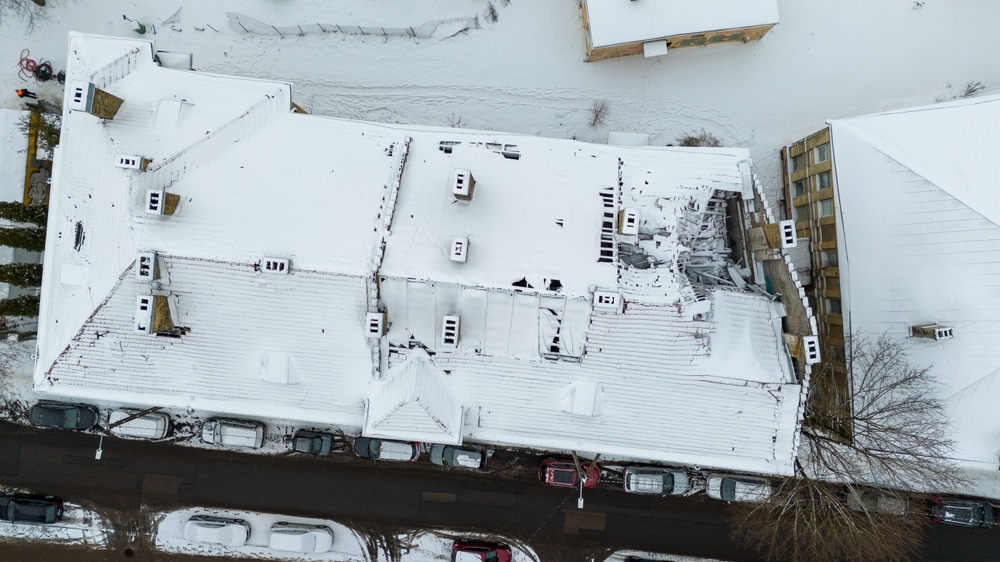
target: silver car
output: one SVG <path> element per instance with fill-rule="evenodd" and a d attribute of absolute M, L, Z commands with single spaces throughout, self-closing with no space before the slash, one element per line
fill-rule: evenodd
<path fill-rule="evenodd" d="M 661 495 L 680 495 L 686 493 L 690 488 L 690 483 L 686 473 L 682 471 L 658 467 L 630 466 L 625 469 L 623 476 L 625 491 L 631 493 Z"/>
<path fill-rule="evenodd" d="M 470 469 L 480 469 L 483 465 L 485 457 L 481 450 L 467 446 L 463 447 L 439 444 L 431 444 L 429 454 L 431 462 L 440 466 Z"/>

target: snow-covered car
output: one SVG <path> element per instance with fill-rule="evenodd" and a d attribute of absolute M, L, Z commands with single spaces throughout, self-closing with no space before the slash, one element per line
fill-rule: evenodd
<path fill-rule="evenodd" d="M 356 437 L 353 444 L 353 450 L 360 457 L 373 460 L 388 461 L 415 461 L 419 455 L 417 444 L 411 442 L 395 441 L 364 437 Z"/>
<path fill-rule="evenodd" d="M 280 521 L 273 524 L 270 530 L 269 541 L 269 548 L 279 551 L 301 553 L 324 553 L 329 551 L 332 546 L 334 538 L 333 531 L 325 525 L 313 525 Z"/>
<path fill-rule="evenodd" d="M 29 419 L 32 424 L 43 427 L 71 430 L 89 430 L 97 424 L 99 413 L 95 406 L 84 404 L 68 404 L 57 402 L 42 401 L 34 405 L 29 411 Z"/>
<path fill-rule="evenodd" d="M 630 493 L 664 495 L 682 495 L 690 489 L 690 484 L 686 473 L 682 471 L 656 467 L 630 466 L 625 469 L 623 476 L 625 491 Z"/>
<path fill-rule="evenodd" d="M 0 516 L 4 520 L 12 522 L 54 523 L 61 519 L 63 512 L 63 503 L 60 499 L 53 496 L 46 496 L 20 493 L 0 496 Z"/>
<path fill-rule="evenodd" d="M 250 534 L 250 525 L 242 519 L 200 515 L 194 515 L 186 522 L 184 528 L 184 539 L 193 543 L 203 543 L 230 546 L 240 546 L 245 544 Z"/>
<path fill-rule="evenodd" d="M 109 417 L 108 426 L 110 433 L 118 437 L 138 439 L 151 439 L 155 440 L 165 438 L 171 427 L 170 418 L 166 413 L 152 412 L 137 416 L 142 411 L 127 409 L 117 409 L 112 411 Z"/>
<path fill-rule="evenodd" d="M 860 512 L 886 514 L 904 517 L 908 511 L 908 501 L 904 498 L 899 497 L 891 492 L 871 489 L 852 488 L 848 493 L 846 502 L 849 509 Z"/>
<path fill-rule="evenodd" d="M 211 444 L 250 448 L 259 448 L 263 445 L 265 434 L 265 425 L 256 421 L 219 418 L 212 418 L 203 422 L 202 431 L 202 441 Z"/>
<path fill-rule="evenodd" d="M 767 480 L 760 477 L 711 474 L 706 479 L 706 492 L 709 497 L 734 502 L 763 502 L 770 498 L 773 493 L 773 488 Z"/>
<path fill-rule="evenodd" d="M 483 465 L 485 456 L 481 450 L 471 447 L 463 447 L 439 444 L 431 444 L 429 452 L 429 456 L 432 463 L 451 468 L 480 469 Z"/>
<path fill-rule="evenodd" d="M 539 470 L 539 480 L 544 484 L 557 487 L 564 487 L 575 488 L 579 486 L 579 481 L 577 467 L 573 460 L 565 460 L 551 458 L 542 460 Z M 581 467 L 583 472 L 587 475 L 582 488 L 592 488 L 597 486 L 600 480 L 600 471 L 598 466 L 588 462 L 583 462 Z"/>
<path fill-rule="evenodd" d="M 303 430 L 299 430 L 294 434 L 293 441 L 293 451 L 319 456 L 326 456 L 332 451 L 333 438 L 332 434 Z"/>
<path fill-rule="evenodd" d="M 935 521 L 946 524 L 968 527 L 981 527 L 986 528 L 996 525 L 996 518 L 993 506 L 988 502 L 972 500 L 935 498 L 932 510 L 932 517 Z"/>
<path fill-rule="evenodd" d="M 503 545 L 481 541 L 469 540 L 458 540 L 453 543 L 451 562 L 510 562 L 512 559 L 512 553 L 509 547 Z"/>

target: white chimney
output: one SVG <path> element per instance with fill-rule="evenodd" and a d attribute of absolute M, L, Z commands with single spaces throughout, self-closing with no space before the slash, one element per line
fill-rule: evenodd
<path fill-rule="evenodd" d="M 71 95 L 68 104 L 68 109 L 73 110 L 89 112 L 91 107 L 91 101 L 94 89 L 94 85 L 86 81 L 76 80 L 70 84 Z"/>
<path fill-rule="evenodd" d="M 639 210 L 635 208 L 625 208 L 618 212 L 618 233 L 624 235 L 634 235 L 638 234 L 639 222 Z"/>
<path fill-rule="evenodd" d="M 475 180 L 471 172 L 466 169 L 454 169 L 452 176 L 452 193 L 456 199 L 467 201 L 472 199 L 475 185 Z"/>
<path fill-rule="evenodd" d="M 135 312 L 134 328 L 137 333 L 148 334 L 152 334 L 153 308 L 154 297 L 151 295 L 141 295 L 137 297 Z"/>
<path fill-rule="evenodd" d="M 779 228 L 781 239 L 781 244 L 782 248 L 789 248 L 797 246 L 797 238 L 795 226 L 795 222 L 792 220 L 783 220 L 779 222 Z"/>
<path fill-rule="evenodd" d="M 442 330 L 440 343 L 440 347 L 446 349 L 457 349 L 460 335 L 460 317 L 448 315 L 443 317 Z"/>
<path fill-rule="evenodd" d="M 469 243 L 469 239 L 466 237 L 453 237 L 452 239 L 449 257 L 451 261 L 463 263 L 467 262 Z"/>
<path fill-rule="evenodd" d="M 148 214 L 162 215 L 164 211 L 165 201 L 165 190 L 162 189 L 158 190 L 147 190 L 145 212 Z"/>
<path fill-rule="evenodd" d="M 808 365 L 812 365 L 820 362 L 821 361 L 819 346 L 819 341 L 817 336 L 806 336 L 802 338 L 802 343 L 805 356 L 805 363 Z"/>
<path fill-rule="evenodd" d="M 287 275 L 290 271 L 290 260 L 285 258 L 266 257 L 262 260 L 261 271 L 265 273 L 284 275 Z"/>
<path fill-rule="evenodd" d="M 622 295 L 620 293 L 611 291 L 595 290 L 593 298 L 593 308 L 598 311 L 613 312 L 621 312 L 623 305 Z"/>
<path fill-rule="evenodd" d="M 114 158 L 114 162 L 115 166 L 123 169 L 142 170 L 144 171 L 150 162 L 149 159 L 136 155 L 117 154 Z"/>
<path fill-rule="evenodd" d="M 381 338 L 385 333 L 385 327 L 386 315 L 384 312 L 366 313 L 366 336 L 370 338 Z"/>
<path fill-rule="evenodd" d="M 136 265 L 136 277 L 138 281 L 147 282 L 151 282 L 155 280 L 156 266 L 156 258 L 155 253 L 145 252 L 138 254 Z"/>

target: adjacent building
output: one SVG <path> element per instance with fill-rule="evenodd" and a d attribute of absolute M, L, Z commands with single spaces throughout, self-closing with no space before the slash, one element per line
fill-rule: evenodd
<path fill-rule="evenodd" d="M 744 149 L 620 147 L 491 132 L 375 124 L 294 113 L 290 84 L 203 74 L 157 66 L 148 41 L 71 35 L 62 141 L 55 158 L 35 378 L 36 391 L 62 398 L 176 408 L 342 429 L 353 434 L 441 443 L 474 442 L 774 474 L 791 473 L 805 394 L 782 333 L 783 305 L 745 282 L 731 258 L 735 241 L 726 223 L 755 191 L 749 155 Z"/>
<path fill-rule="evenodd" d="M 800 244 L 812 249 L 800 267 L 810 275 L 806 280 L 809 300 L 817 314 L 822 356 L 829 366 L 843 377 L 841 404 L 848 404 L 844 336 L 858 331 L 876 336 L 885 333 L 907 341 L 912 364 L 930 368 L 940 385 L 939 397 L 945 401 L 956 444 L 955 458 L 972 467 L 995 469 L 999 450 L 1000 415 L 993 406 L 1000 392 L 1000 264 L 1000 194 L 996 187 L 993 155 L 1000 147 L 994 131 L 1000 122 L 1000 96 L 993 95 L 828 122 L 827 127 L 782 150 L 786 211 L 796 222 Z"/>
<path fill-rule="evenodd" d="M 583 19 L 587 44 L 587 61 L 642 54 L 647 57 L 665 55 L 670 49 L 730 42 L 757 41 L 779 22 L 777 0 L 705 0 L 694 2 L 683 0 L 582 0 Z"/>

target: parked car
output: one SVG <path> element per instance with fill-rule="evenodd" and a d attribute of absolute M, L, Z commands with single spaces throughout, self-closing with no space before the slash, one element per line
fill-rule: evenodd
<path fill-rule="evenodd" d="M 99 416 L 97 408 L 91 405 L 83 404 L 71 404 L 44 401 L 36 404 L 29 411 L 29 421 L 36 426 L 72 430 L 89 430 L 97 424 Z"/>
<path fill-rule="evenodd" d="M 250 534 L 250 525 L 242 519 L 211 516 L 205 515 L 194 515 L 186 522 L 184 528 L 184 537 L 188 542 L 215 544 L 229 546 L 240 546 L 245 544 Z"/>
<path fill-rule="evenodd" d="M 481 541 L 469 540 L 458 540 L 453 543 L 451 562 L 510 562 L 512 559 L 512 552 L 508 546 Z"/>
<path fill-rule="evenodd" d="M 294 435 L 293 440 L 293 451 L 320 456 L 326 456 L 332 451 L 333 435 L 326 433 L 302 430 L 298 430 Z"/>
<path fill-rule="evenodd" d="M 849 509 L 860 512 L 888 514 L 902 517 L 908 513 L 908 501 L 904 498 L 898 497 L 891 492 L 872 489 L 851 488 L 848 493 L 846 502 Z"/>
<path fill-rule="evenodd" d="M 59 521 L 63 514 L 63 503 L 60 499 L 53 496 L 47 496 L 20 493 L 0 496 L 0 515 L 4 521 L 16 522 L 53 523 Z"/>
<path fill-rule="evenodd" d="M 707 495 L 712 498 L 738 502 L 759 502 L 766 501 L 773 493 L 773 488 L 767 480 L 759 477 L 711 474 L 707 477 L 706 486 Z"/>
<path fill-rule="evenodd" d="M 356 437 L 353 446 L 354 452 L 360 457 L 374 460 L 395 461 L 415 461 L 419 455 L 417 444 L 411 442 L 395 441 L 364 437 Z"/>
<path fill-rule="evenodd" d="M 953 499 L 935 498 L 932 510 L 932 518 L 936 521 L 941 523 L 969 527 L 990 527 L 996 524 L 996 518 L 993 506 L 987 502 L 976 500 Z"/>
<path fill-rule="evenodd" d="M 328 526 L 296 523 L 280 521 L 273 524 L 270 530 L 269 541 L 269 547 L 274 550 L 299 553 L 324 553 L 329 551 L 332 546 L 334 538 L 333 532 Z"/>
<path fill-rule="evenodd" d="M 480 469 L 483 465 L 485 457 L 482 451 L 476 448 L 466 446 L 462 447 L 438 444 L 431 444 L 429 456 L 432 463 L 451 468 L 453 467 L 471 469 Z"/>
<path fill-rule="evenodd" d="M 203 422 L 202 431 L 202 439 L 205 443 L 238 447 L 253 448 L 259 448 L 263 445 L 265 434 L 265 427 L 263 423 L 255 421 L 220 418 L 212 418 Z"/>
<path fill-rule="evenodd" d="M 576 464 L 571 460 L 549 458 L 542 461 L 539 470 L 539 478 L 542 483 L 551 486 L 575 488 L 579 486 Z M 600 471 L 598 466 L 588 462 L 581 462 L 582 469 L 587 475 L 582 488 L 593 488 L 597 486 L 600 480 Z"/>
<path fill-rule="evenodd" d="M 690 489 L 690 484 L 686 473 L 682 471 L 656 467 L 630 466 L 624 470 L 624 488 L 626 492 L 642 494 L 669 495 L 682 495 Z"/>
<path fill-rule="evenodd" d="M 166 413 L 150 412 L 127 421 L 123 421 L 141 412 L 140 410 L 124 409 L 116 409 L 111 412 L 108 423 L 108 428 L 111 434 L 119 437 L 141 439 L 161 439 L 167 436 L 171 427 L 170 417 Z"/>

